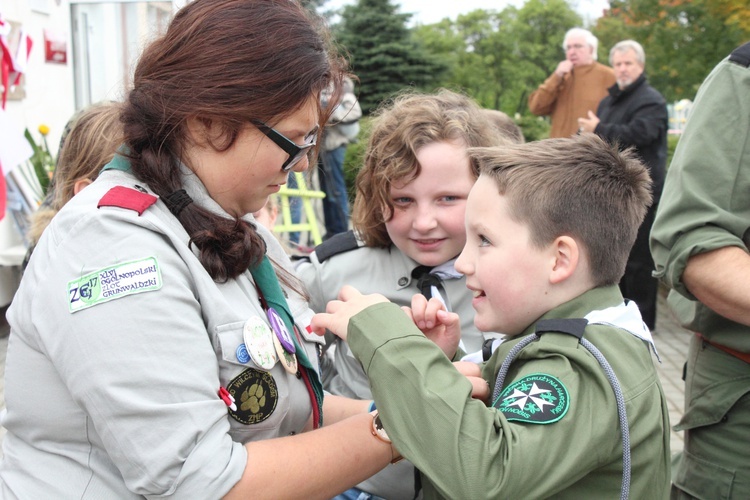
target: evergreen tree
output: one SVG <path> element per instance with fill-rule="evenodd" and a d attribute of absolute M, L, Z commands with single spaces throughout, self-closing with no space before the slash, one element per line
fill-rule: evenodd
<path fill-rule="evenodd" d="M 445 67 L 437 58 L 426 51 L 413 37 L 406 25 L 412 15 L 397 12 L 398 7 L 389 0 L 358 0 L 356 4 L 347 6 L 342 10 L 340 23 L 335 31 L 338 42 L 350 58 L 353 72 L 360 80 L 359 97 L 362 108 L 365 113 L 372 111 L 384 100 L 405 87 L 413 87 L 421 90 L 432 91 L 434 82 L 438 80 Z"/>

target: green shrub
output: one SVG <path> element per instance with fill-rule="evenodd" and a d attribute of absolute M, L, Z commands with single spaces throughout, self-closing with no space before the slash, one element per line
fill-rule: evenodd
<path fill-rule="evenodd" d="M 371 118 L 367 117 L 363 117 L 360 121 L 360 130 L 357 142 L 350 144 L 347 148 L 344 161 L 344 172 L 346 185 L 349 195 L 349 200 L 353 202 L 355 194 L 355 182 L 356 176 L 363 163 L 365 150 L 367 145 L 371 123 Z"/>

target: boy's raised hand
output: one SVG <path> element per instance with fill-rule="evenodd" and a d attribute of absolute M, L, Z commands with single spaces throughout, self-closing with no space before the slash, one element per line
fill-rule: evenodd
<path fill-rule="evenodd" d="M 314 315 L 310 324 L 310 328 L 317 334 L 321 336 L 325 334 L 325 330 L 328 329 L 343 340 L 346 341 L 349 322 L 351 318 L 368 307 L 375 304 L 390 301 L 382 295 L 378 294 L 363 295 L 358 290 L 351 286 L 346 285 L 341 288 L 338 296 L 338 300 L 329 301 L 326 307 L 326 313 L 319 313 Z"/>
<path fill-rule="evenodd" d="M 480 400 L 486 403 L 489 401 L 490 395 L 490 388 L 489 384 L 482 376 L 480 366 L 475 363 L 463 361 L 458 361 L 453 363 L 454 367 L 469 380 L 472 385 L 472 398 Z"/>
<path fill-rule="evenodd" d="M 460 324 L 458 315 L 447 311 L 444 304 L 438 298 L 432 298 L 428 301 L 422 294 L 413 295 L 411 309 L 407 307 L 402 308 L 412 319 L 417 327 L 445 353 L 451 360 L 455 354 L 459 344 L 461 336 Z"/>

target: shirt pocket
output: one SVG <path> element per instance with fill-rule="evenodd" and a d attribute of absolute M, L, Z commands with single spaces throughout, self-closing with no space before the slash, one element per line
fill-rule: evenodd
<path fill-rule="evenodd" d="M 262 369 L 256 365 L 245 349 L 244 355 L 240 346 L 244 344 L 243 332 L 245 320 L 216 326 L 216 330 L 219 346 L 220 383 L 234 396 L 237 410 L 229 410 L 230 431 L 234 440 L 240 442 L 269 438 L 281 435 L 280 428 L 290 409 L 289 389 L 287 385 L 287 374 L 278 361 L 270 371 Z"/>
<path fill-rule="evenodd" d="M 675 467 L 675 462 L 673 462 L 674 475 L 673 480 L 674 485 L 693 496 L 701 498 L 724 499 L 730 499 L 736 473 L 710 461 L 699 458 L 684 450 L 678 457 L 679 466 Z"/>

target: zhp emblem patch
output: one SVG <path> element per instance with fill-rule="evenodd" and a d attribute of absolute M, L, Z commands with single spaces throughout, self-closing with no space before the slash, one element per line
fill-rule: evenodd
<path fill-rule="evenodd" d="M 162 278 L 158 262 L 155 257 L 149 257 L 140 260 L 117 264 L 99 270 L 68 282 L 67 291 L 70 312 L 73 313 L 112 300 L 139 293 L 159 290 L 162 286 Z"/>
<path fill-rule="evenodd" d="M 235 399 L 237 410 L 229 409 L 230 415 L 236 420 L 244 424 L 257 424 L 269 418 L 274 411 L 278 401 L 278 392 L 276 382 L 270 373 L 251 368 L 244 371 L 230 382 L 227 388 L 229 392 Z"/>
<path fill-rule="evenodd" d="M 567 389 L 556 377 L 545 374 L 528 375 L 506 387 L 492 405 L 503 413 L 509 421 L 515 421 L 539 424 L 550 424 L 559 420 L 567 413 L 569 406 L 569 395 Z"/>

